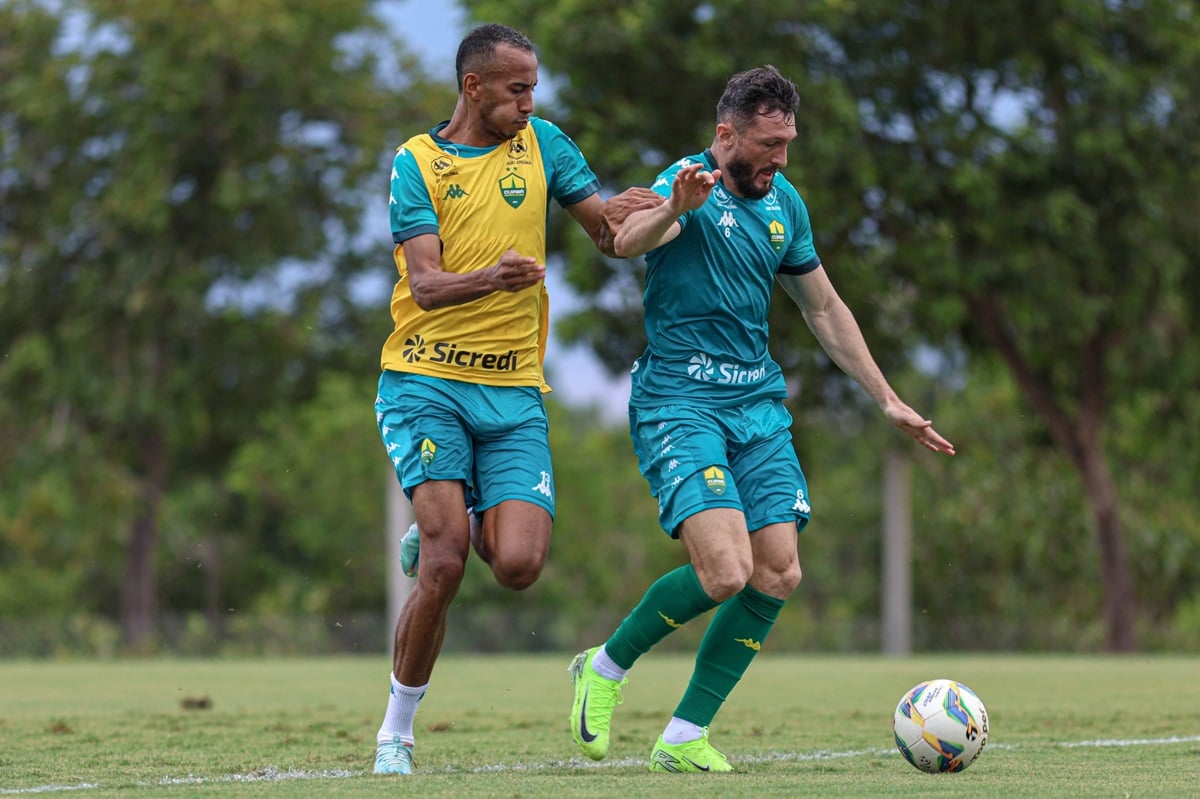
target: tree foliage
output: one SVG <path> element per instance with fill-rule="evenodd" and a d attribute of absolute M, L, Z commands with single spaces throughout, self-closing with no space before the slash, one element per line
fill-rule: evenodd
<path fill-rule="evenodd" d="M 0 383 L 9 412 L 0 423 L 4 471 L 19 470 L 25 453 L 41 462 L 7 494 L 12 518 L 22 518 L 39 492 L 62 504 L 63 526 L 77 525 L 75 499 L 95 492 L 106 499 L 98 531 L 126 554 L 117 607 L 130 643 L 152 631 L 158 596 L 159 545 L 167 495 L 207 482 L 188 525 L 200 535 L 225 513 L 220 475 L 239 444 L 261 429 L 264 407 L 290 408 L 313 394 L 322 367 L 366 368 L 374 359 L 357 338 L 366 324 L 350 299 L 351 279 L 379 255 L 363 250 L 364 196 L 378 197 L 390 129 L 420 119 L 428 90 L 415 64 L 391 58 L 399 44 L 381 35 L 367 4 L 327 0 L 296 6 L 274 2 L 166 4 L 148 1 L 77 0 L 52 11 L 38 2 L 0 5 L 0 38 L 0 343 Z"/>
<path fill-rule="evenodd" d="M 648 182 L 663 163 L 708 144 L 716 96 L 732 71 L 770 61 L 798 81 L 804 100 L 788 171 L 810 206 L 823 259 L 899 391 L 959 445 L 955 460 L 913 455 L 917 648 L 1098 648 L 1113 643 L 1113 623 L 1099 612 L 1113 586 L 1097 548 L 1094 483 L 1077 478 L 1080 452 L 1102 453 L 1121 499 L 1115 508 L 1141 644 L 1172 650 L 1200 646 L 1200 522 L 1194 487 L 1200 479 L 1194 308 L 1199 307 L 1195 11 L 1183 3 L 915 4 L 863 0 L 803 4 L 469 0 L 475 17 L 512 22 L 533 36 L 554 98 L 538 108 L 574 136 L 611 190 Z M 278 615 L 330 628 L 384 607 L 383 484 L 390 476 L 371 413 L 379 347 L 390 328 L 383 285 L 394 278 L 383 222 L 387 168 L 395 145 L 449 113 L 453 87 L 430 82 L 362 3 L 183 3 L 0 0 L 0 650 L 12 619 L 31 617 L 39 639 L 18 651 L 55 651 L 46 630 L 79 633 L 95 651 L 112 651 L 111 619 L 124 623 L 127 645 L 151 649 L 156 607 L 184 616 L 194 651 L 216 651 L 215 630 L 239 647 L 279 641 L 292 651 L 318 639 L 279 632 Z M 596 411 L 561 408 L 550 394 L 551 433 L 559 495 L 552 551 L 541 581 L 521 594 L 499 589 L 475 559 L 453 609 L 448 646 L 539 649 L 593 644 L 683 552 L 662 533 L 624 431 L 599 424 Z M 774 350 L 796 384 L 796 442 L 817 515 L 800 540 L 805 582 L 772 636 L 772 647 L 873 649 L 877 641 L 881 450 L 912 447 L 847 389 L 782 295 L 773 310 Z M 602 260 L 563 214 L 554 214 L 554 261 L 591 302 L 557 328 L 591 344 L 616 373 L 642 348 L 639 264 Z M 379 620 L 363 638 L 382 648 L 391 620 Z M 668 645 L 686 644 L 703 629 L 692 624 Z"/>
<path fill-rule="evenodd" d="M 803 99 L 788 173 L 809 202 L 822 255 L 836 284 L 866 323 L 868 339 L 889 368 L 919 345 L 1003 361 L 1049 443 L 1075 471 L 1088 502 L 1099 560 L 1109 647 L 1125 651 L 1135 646 L 1136 603 L 1117 480 L 1132 464 L 1116 462 L 1111 424 L 1134 407 L 1154 406 L 1163 418 L 1183 418 L 1188 391 L 1200 383 L 1200 362 L 1194 351 L 1200 241 L 1200 11 L 1188 0 L 1100 3 L 1072 0 L 1043 3 L 909 3 L 892 0 L 774 4 L 753 0 L 643 4 L 566 0 L 554 4 L 471 0 L 466 5 L 480 18 L 501 14 L 528 20 L 548 68 L 567 77 L 558 100 L 590 158 L 614 166 L 610 178 L 643 183 L 662 164 L 708 143 L 716 98 L 728 74 L 771 61 L 797 82 Z M 812 386 L 813 341 L 776 311 L 774 347 L 785 367 Z M 610 351 L 634 349 L 594 332 L 571 330 Z M 612 329 L 629 338 L 625 307 L 617 307 Z M 581 290 L 602 294 L 606 284 L 579 280 Z"/>

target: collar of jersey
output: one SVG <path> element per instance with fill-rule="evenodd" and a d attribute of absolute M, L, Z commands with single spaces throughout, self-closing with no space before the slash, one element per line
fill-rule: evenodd
<path fill-rule="evenodd" d="M 500 146 L 499 144 L 483 147 L 472 146 L 453 142 L 441 136 L 440 132 L 449 124 L 450 120 L 444 120 L 429 130 L 429 135 L 438 146 L 444 150 L 451 149 L 453 154 L 463 155 L 468 157 L 490 153 Z"/>
<path fill-rule="evenodd" d="M 452 155 L 471 156 L 484 155 L 501 145 L 495 144 L 481 148 L 468 144 L 459 144 L 441 136 L 439 132 L 445 130 L 445 126 L 450 124 L 450 120 L 445 120 L 430 128 L 430 137 L 434 143 L 444 150 L 450 150 Z"/>

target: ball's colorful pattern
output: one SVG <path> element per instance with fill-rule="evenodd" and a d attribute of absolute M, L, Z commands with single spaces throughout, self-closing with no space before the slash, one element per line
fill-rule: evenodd
<path fill-rule="evenodd" d="M 893 729 L 897 746 L 902 755 L 916 768 L 931 773 L 962 771 L 975 760 L 986 744 L 989 726 L 986 708 L 976 694 L 964 684 L 947 678 L 920 682 L 902 697 L 894 712 Z"/>

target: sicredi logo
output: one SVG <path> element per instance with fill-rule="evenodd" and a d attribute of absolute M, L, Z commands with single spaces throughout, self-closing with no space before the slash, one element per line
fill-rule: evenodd
<path fill-rule="evenodd" d="M 502 354 L 483 353 L 461 348 L 455 342 L 436 342 L 429 348 L 421 336 L 414 336 L 405 342 L 405 347 L 402 354 L 407 362 L 412 363 L 423 361 L 450 365 L 466 368 L 496 371 L 516 371 L 519 365 L 519 358 L 516 350 L 510 350 Z M 426 354 L 430 348 L 432 352 L 427 359 Z"/>
<path fill-rule="evenodd" d="M 752 367 L 729 363 L 717 363 L 713 361 L 712 357 L 704 353 L 696 353 L 689 359 L 687 370 L 688 376 L 696 380 L 714 382 L 718 384 L 736 385 L 754 383 L 766 377 L 767 373 L 767 367 L 765 363 Z"/>

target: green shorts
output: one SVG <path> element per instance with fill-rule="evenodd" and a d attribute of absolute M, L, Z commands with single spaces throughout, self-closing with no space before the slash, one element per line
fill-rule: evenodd
<path fill-rule="evenodd" d="M 404 492 L 411 499 L 412 488 L 428 480 L 460 480 L 467 486 L 467 501 L 478 515 L 505 500 L 517 499 L 537 504 L 554 516 L 554 482 L 548 438 L 548 420 L 540 391 L 535 387 L 496 387 L 386 370 L 381 374 L 375 406 L 376 418 L 384 444 Z"/>
<path fill-rule="evenodd" d="M 702 408 L 680 405 L 630 409 L 630 431 L 641 471 L 649 483 L 652 495 L 658 499 L 660 525 L 674 538 L 682 521 L 704 509 L 723 507 L 740 509 L 746 517 L 748 529 L 753 531 L 770 524 L 794 521 L 800 531 L 809 522 L 810 510 L 807 482 L 792 445 L 790 414 L 779 399 L 760 400 L 744 407 Z"/>

